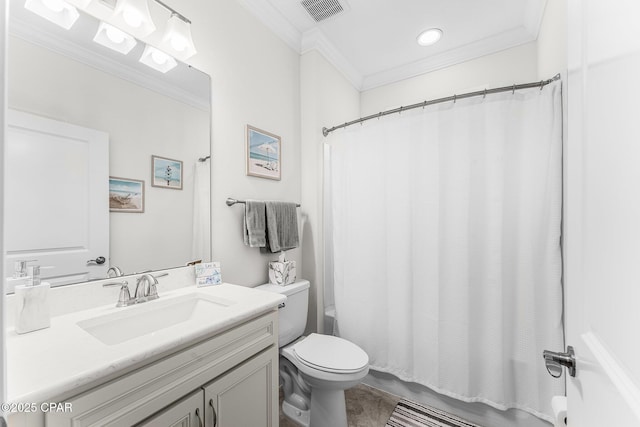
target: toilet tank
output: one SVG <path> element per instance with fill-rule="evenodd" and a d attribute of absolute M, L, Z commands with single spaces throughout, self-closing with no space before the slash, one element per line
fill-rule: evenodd
<path fill-rule="evenodd" d="M 306 326 L 308 306 L 308 299 L 310 282 L 306 280 L 301 280 L 285 286 L 268 284 L 257 286 L 256 289 L 283 294 L 287 297 L 284 307 L 279 309 L 279 347 L 283 347 L 303 335 Z"/>

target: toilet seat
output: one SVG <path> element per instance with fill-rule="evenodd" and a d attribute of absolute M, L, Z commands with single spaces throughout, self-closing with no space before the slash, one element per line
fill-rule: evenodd
<path fill-rule="evenodd" d="M 334 373 L 356 373 L 368 367 L 369 359 L 367 353 L 355 344 L 347 340 L 333 336 L 312 333 L 302 340 L 295 343 L 292 350 L 298 360 L 305 365 L 318 370 Z"/>

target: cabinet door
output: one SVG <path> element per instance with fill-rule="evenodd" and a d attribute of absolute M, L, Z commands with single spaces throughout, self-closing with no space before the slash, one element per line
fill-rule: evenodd
<path fill-rule="evenodd" d="M 205 427 L 278 427 L 278 396 L 277 392 L 278 380 L 278 354 L 277 347 L 273 346 L 251 359 L 235 368 L 204 387 L 206 411 L 205 418 Z"/>
<path fill-rule="evenodd" d="M 154 415 L 136 426 L 138 427 L 155 427 L 159 426 L 176 427 L 203 427 L 204 422 L 203 415 L 203 390 L 199 390 L 172 404 L 158 414 Z"/>

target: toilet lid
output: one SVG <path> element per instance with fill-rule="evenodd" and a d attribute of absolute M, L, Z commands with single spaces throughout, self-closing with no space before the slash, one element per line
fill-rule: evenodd
<path fill-rule="evenodd" d="M 307 337 L 294 345 L 293 350 L 300 361 L 311 367 L 325 371 L 350 373 L 359 371 L 368 365 L 369 359 L 367 353 L 359 347 L 347 340 L 337 337 L 312 333 Z"/>

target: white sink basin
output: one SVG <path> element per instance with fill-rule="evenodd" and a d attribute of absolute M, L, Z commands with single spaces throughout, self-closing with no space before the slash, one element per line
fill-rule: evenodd
<path fill-rule="evenodd" d="M 160 299 L 120 309 L 120 311 L 84 320 L 77 323 L 78 326 L 103 343 L 109 345 L 115 345 L 135 338 L 154 333 L 160 330 L 185 322 L 200 318 L 212 311 L 233 305 L 232 301 L 227 300 L 200 293 L 194 293 L 187 295 L 165 299 Z"/>

